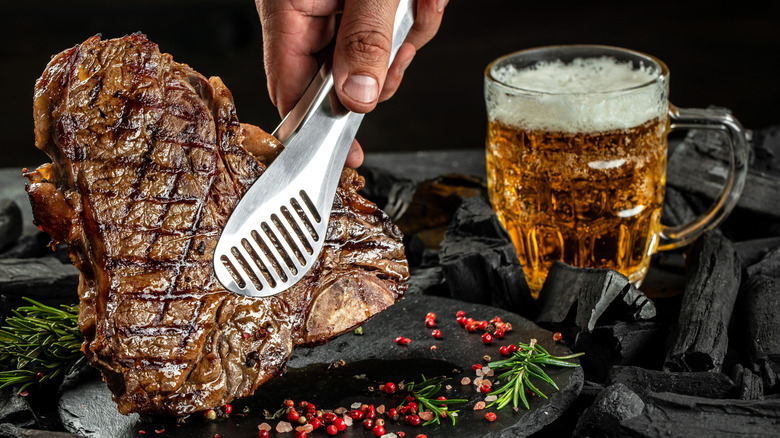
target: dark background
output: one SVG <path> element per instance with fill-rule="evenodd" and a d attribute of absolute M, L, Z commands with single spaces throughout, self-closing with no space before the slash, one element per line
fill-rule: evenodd
<path fill-rule="evenodd" d="M 366 118 L 358 135 L 366 151 L 480 148 L 484 143 L 485 113 L 482 97 L 482 70 L 489 61 L 505 53 L 540 45 L 574 43 L 594 43 L 616 45 L 650 53 L 664 60 L 671 69 L 671 99 L 679 107 L 702 107 L 710 104 L 730 108 L 746 127 L 757 129 L 780 123 L 780 73 L 780 2 L 597 2 L 536 2 L 520 0 L 450 0 L 439 35 L 417 54 L 397 95 Z M 263 70 L 259 21 L 252 0 L 61 1 L 5 0 L 0 7 L 0 19 L 2 72 L 0 108 L 2 140 L 0 167 L 37 165 L 47 158 L 33 146 L 32 94 L 34 83 L 51 56 L 99 32 L 107 39 L 140 30 L 178 61 L 188 64 L 207 76 L 220 75 L 234 94 L 241 121 L 254 123 L 271 132 L 280 120 L 268 97 Z"/>

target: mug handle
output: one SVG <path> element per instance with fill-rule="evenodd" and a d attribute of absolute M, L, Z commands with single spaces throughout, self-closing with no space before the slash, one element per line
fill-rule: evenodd
<path fill-rule="evenodd" d="M 670 120 L 670 130 L 681 129 L 704 129 L 717 130 L 723 132 L 728 140 L 730 152 L 730 164 L 729 175 L 723 188 L 718 198 L 706 212 L 689 223 L 677 226 L 668 226 L 662 225 L 660 230 L 658 252 L 677 248 L 689 244 L 702 233 L 718 226 L 728 215 L 736 205 L 744 186 L 748 165 L 748 146 L 745 131 L 737 119 L 728 114 L 708 109 L 680 109 L 670 104 L 669 114 Z"/>

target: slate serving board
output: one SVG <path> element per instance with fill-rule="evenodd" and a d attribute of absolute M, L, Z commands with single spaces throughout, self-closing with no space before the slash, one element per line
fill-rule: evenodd
<path fill-rule="evenodd" d="M 579 394 L 584 380 L 581 368 L 551 368 L 547 372 L 560 388 L 557 392 L 543 384 L 538 386 L 550 399 L 530 398 L 531 410 L 521 409 L 514 414 L 510 406 L 497 412 L 498 420 L 490 424 L 483 419 L 485 411 L 473 411 L 474 404 L 485 397 L 472 385 L 461 386 L 461 377 L 477 377 L 470 367 L 487 355 L 500 360 L 499 346 L 535 339 L 554 356 L 571 353 L 563 345 L 553 342 L 552 333 L 517 315 L 500 309 L 443 298 L 418 295 L 408 297 L 364 324 L 362 335 L 346 334 L 323 346 L 295 350 L 288 364 L 286 373 L 261 386 L 254 396 L 232 403 L 234 415 L 212 422 L 204 420 L 201 415 L 193 415 L 179 422 L 169 419 L 140 420 L 137 415 L 125 416 L 119 414 L 104 383 L 93 373 L 63 391 L 59 404 L 61 417 L 67 429 L 77 435 L 93 438 L 114 438 L 147 436 L 200 438 L 227 437 L 257 437 L 257 425 L 265 421 L 275 427 L 276 421 L 265 420 L 263 410 L 276 411 L 285 398 L 312 402 L 322 409 L 348 408 L 356 402 L 392 407 L 400 402 L 400 395 L 393 398 L 369 389 L 387 381 L 420 381 L 421 375 L 432 377 L 443 375 L 450 377 L 451 390 L 442 390 L 446 397 L 470 399 L 461 408 L 455 427 L 448 421 L 422 428 L 407 426 L 401 422 L 388 421 L 385 428 L 388 433 L 402 431 L 413 437 L 420 433 L 433 437 L 447 436 L 470 437 L 523 437 L 538 431 L 558 417 Z M 499 316 L 514 327 L 511 333 L 489 346 L 483 344 L 478 333 L 468 333 L 455 322 L 455 313 L 460 310 L 479 320 Z M 435 312 L 442 337 L 436 341 L 424 324 L 426 312 Z M 337 436 L 346 438 L 374 436 L 356 424 Z M 396 336 L 404 336 L 413 340 L 408 346 L 398 346 L 393 342 Z M 293 437 L 294 433 L 277 434 L 272 430 L 271 436 Z M 309 436 L 329 436 L 322 430 L 317 430 Z M 343 359 L 344 365 L 332 366 Z"/>

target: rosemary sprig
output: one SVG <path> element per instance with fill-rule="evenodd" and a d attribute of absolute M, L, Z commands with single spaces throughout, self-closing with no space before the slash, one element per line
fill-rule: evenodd
<path fill-rule="evenodd" d="M 52 379 L 60 375 L 66 375 L 76 370 L 85 363 L 86 359 L 81 349 L 84 338 L 78 328 L 78 307 L 63 305 L 58 308 L 50 307 L 28 298 L 24 298 L 30 305 L 13 310 L 13 316 L 8 316 L 5 327 L 0 327 L 0 389 L 12 385 L 20 385 L 20 393 L 32 384 Z"/>
<path fill-rule="evenodd" d="M 451 414 L 460 412 L 457 410 L 451 410 L 447 409 L 448 405 L 467 402 L 467 399 L 436 399 L 436 394 L 440 391 L 443 384 L 448 379 L 442 376 L 428 379 L 427 380 L 423 374 L 421 383 L 410 382 L 405 385 L 406 391 L 420 403 L 424 407 L 433 412 L 434 415 L 432 419 L 425 422 L 422 426 L 426 426 L 435 423 L 440 425 L 440 418 L 449 417 L 453 425 L 455 425 L 455 417 Z M 407 402 L 404 400 L 398 407 L 402 406 Z"/>
<path fill-rule="evenodd" d="M 507 383 L 488 394 L 498 396 L 498 398 L 486 407 L 497 405 L 497 409 L 501 409 L 511 402 L 516 409 L 521 400 L 526 409 L 530 409 L 525 393 L 527 388 L 535 395 L 547 399 L 546 395 L 536 387 L 530 378 L 537 379 L 547 383 L 555 389 L 560 390 L 553 380 L 547 375 L 543 369 L 547 365 L 563 367 L 576 367 L 580 365 L 566 361 L 581 356 L 585 353 L 578 353 L 557 357 L 552 355 L 537 343 L 536 339 L 531 339 L 529 344 L 518 343 L 518 350 L 508 359 L 488 363 L 491 369 L 496 370 L 509 367 L 509 370 L 497 376 L 497 380 Z"/>

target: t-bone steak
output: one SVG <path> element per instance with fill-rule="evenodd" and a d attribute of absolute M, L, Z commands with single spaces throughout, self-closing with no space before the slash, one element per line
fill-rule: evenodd
<path fill-rule="evenodd" d="M 238 121 L 231 93 L 217 76 L 207 79 L 185 64 L 177 63 L 140 33 L 104 41 L 98 35 L 53 57 L 34 89 L 35 144 L 53 160 L 26 174 L 31 182 L 28 187 L 36 224 L 56 241 L 68 243 L 71 258 L 79 270 L 80 328 L 85 337 L 83 349 L 91 365 L 99 369 L 122 413 L 182 415 L 223 405 L 234 399 L 252 394 L 259 385 L 281 372 L 294 346 L 321 344 L 352 329 L 394 303 L 404 293 L 409 274 L 400 231 L 382 211 L 356 193 L 365 182 L 354 170 L 345 167 L 334 203 L 324 248 L 309 275 L 284 293 L 269 298 L 251 298 L 230 293 L 216 280 L 212 265 L 213 251 L 221 230 L 239 198 L 282 148 L 270 135 Z"/>

